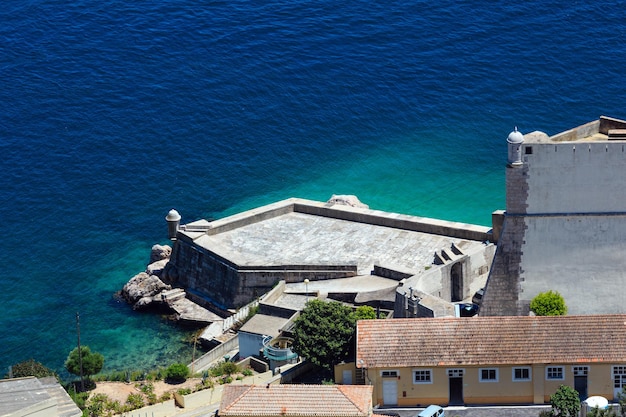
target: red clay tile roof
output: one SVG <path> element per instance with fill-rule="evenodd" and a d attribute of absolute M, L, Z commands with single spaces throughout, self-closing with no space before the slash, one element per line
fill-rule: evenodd
<path fill-rule="evenodd" d="M 538 317 L 493 317 L 368 320 L 359 321 L 357 325 L 357 367 L 372 368 L 389 367 L 527 364 L 540 363 L 582 363 L 603 362 L 626 363 L 626 315 L 587 315 L 581 316 Z"/>
<path fill-rule="evenodd" d="M 338 385 L 232 385 L 225 385 L 218 413 L 221 417 L 269 416 L 284 417 L 328 416 L 337 417 L 369 417 L 372 409 L 372 386 Z"/>

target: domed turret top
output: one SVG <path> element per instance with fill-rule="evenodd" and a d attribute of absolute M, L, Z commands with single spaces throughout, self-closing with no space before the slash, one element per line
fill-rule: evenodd
<path fill-rule="evenodd" d="M 168 222 L 172 222 L 180 221 L 181 219 L 181 217 L 179 213 L 174 209 L 173 209 L 169 211 L 167 217 L 166 215 L 166 219 Z"/>
<path fill-rule="evenodd" d="M 507 137 L 507 142 L 512 144 L 523 143 L 524 139 L 522 133 L 517 130 L 517 127 L 515 127 L 515 130 L 509 134 L 508 139 Z"/>

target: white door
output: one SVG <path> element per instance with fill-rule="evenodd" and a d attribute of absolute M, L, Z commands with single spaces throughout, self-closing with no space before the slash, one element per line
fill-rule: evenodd
<path fill-rule="evenodd" d="M 397 380 L 393 379 L 384 379 L 383 382 L 383 401 L 384 405 L 397 405 Z"/>
<path fill-rule="evenodd" d="M 342 375 L 342 380 L 344 385 L 351 385 L 352 383 L 352 371 L 350 370 L 343 370 Z"/>

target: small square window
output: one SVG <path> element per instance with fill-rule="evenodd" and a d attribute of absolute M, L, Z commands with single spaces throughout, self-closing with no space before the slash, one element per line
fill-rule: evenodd
<path fill-rule="evenodd" d="M 432 373 L 430 369 L 426 369 L 428 370 L 414 370 L 413 373 L 414 380 L 412 381 L 416 384 L 431 384 L 432 382 Z"/>
<path fill-rule="evenodd" d="M 513 368 L 513 381 L 530 381 L 531 379 L 531 371 L 529 367 L 520 367 L 518 368 Z"/>
<path fill-rule="evenodd" d="M 560 367 L 547 367 L 546 370 L 546 379 L 551 380 L 564 380 L 564 376 L 563 367 L 558 366 Z"/>
<path fill-rule="evenodd" d="M 527 146 L 524 148 L 525 154 L 526 155 L 532 155 L 533 153 L 533 148 L 531 146 Z"/>
<path fill-rule="evenodd" d="M 483 368 L 485 369 L 480 369 L 480 382 L 497 382 L 498 380 L 498 369 L 496 368 Z"/>

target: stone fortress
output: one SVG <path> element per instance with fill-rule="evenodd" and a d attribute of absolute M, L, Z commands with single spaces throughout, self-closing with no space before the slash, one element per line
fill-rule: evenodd
<path fill-rule="evenodd" d="M 491 228 L 384 212 L 346 205 L 332 200 L 328 203 L 292 198 L 212 222 L 202 220 L 183 225 L 172 224 L 172 236 L 176 240 L 164 275 L 174 286 L 183 286 L 196 303 L 224 312 L 236 309 L 267 293 L 281 280 L 302 293 L 309 292 L 356 304 L 368 304 L 393 310 L 397 299 L 402 301 L 396 316 L 429 316 L 454 315 L 453 302 L 468 298 L 485 283 L 495 249 Z M 176 220 L 178 213 L 169 213 Z"/>
<path fill-rule="evenodd" d="M 528 315 L 530 299 L 542 291 L 555 290 L 564 296 L 570 314 L 626 313 L 625 295 L 626 191 L 622 174 L 626 167 L 626 121 L 605 117 L 551 137 L 538 131 L 523 135 L 516 130 L 508 136 L 508 163 L 506 167 L 506 210 L 493 212 L 493 228 L 378 211 L 338 198 L 325 203 L 293 198 L 213 221 L 200 220 L 180 225 L 180 215 L 173 209 L 167 217 L 170 237 L 174 242 L 172 254 L 163 272 L 164 281 L 186 290 L 187 297 L 221 315 L 228 314 L 265 294 L 282 281 L 287 292 L 316 295 L 357 304 L 367 304 L 392 310 L 394 317 L 437 317 L 458 315 L 454 304 L 470 300 L 478 289 L 485 288 L 480 315 Z"/>

